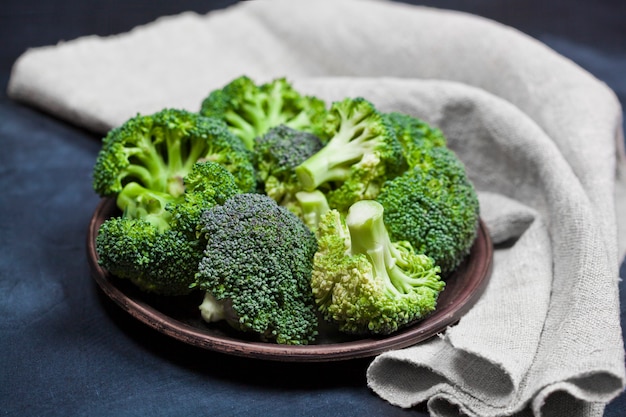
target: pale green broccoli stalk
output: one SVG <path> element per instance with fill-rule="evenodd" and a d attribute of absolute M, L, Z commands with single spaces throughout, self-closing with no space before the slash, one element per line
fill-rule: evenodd
<path fill-rule="evenodd" d="M 232 174 L 219 164 L 209 161 L 194 164 L 190 172 L 183 180 L 183 194 L 177 197 L 164 193 L 157 193 L 134 182 L 128 183 L 119 194 L 118 198 L 124 214 L 106 220 L 100 227 L 96 239 L 96 249 L 99 264 L 112 274 L 120 278 L 129 280 L 143 291 L 169 296 L 184 295 L 191 292 L 191 286 L 195 281 L 196 271 L 206 246 L 206 239 L 199 231 L 200 219 L 203 212 L 216 205 L 221 204 L 234 195 L 241 193 Z"/>
<path fill-rule="evenodd" d="M 467 175 L 464 165 L 452 150 L 444 147 L 436 147 L 424 152 L 416 166 L 397 177 L 385 183 L 376 199 L 385 209 L 385 222 L 392 239 L 408 241 L 419 252 L 430 256 L 441 269 L 442 275 L 446 276 L 457 268 L 469 252 L 476 238 L 479 221 L 479 203 L 475 188 Z"/>
<path fill-rule="evenodd" d="M 319 188 L 326 194 L 330 207 L 344 212 L 350 205 L 359 200 L 375 198 L 383 182 L 406 170 L 406 162 L 402 154 L 402 148 L 393 130 L 387 121 L 372 103 L 362 98 L 356 97 L 334 102 L 330 108 L 325 126 L 325 135 L 329 138 L 324 148 L 299 165 L 295 170 L 303 189 L 309 192 Z"/>
<path fill-rule="evenodd" d="M 310 280 L 314 253 L 317 249 L 317 242 L 314 235 L 299 218 L 266 195 L 248 193 L 234 196 L 224 203 L 205 212 L 202 219 L 203 231 L 207 240 L 206 248 L 198 270 L 194 286 L 209 293 L 200 307 L 204 319 L 210 322 L 224 320 L 237 330 L 257 336 L 260 340 L 282 344 L 301 345 L 311 343 L 317 335 L 317 321 L 316 309 L 310 287 Z"/>
<path fill-rule="evenodd" d="M 326 105 L 323 100 L 312 96 L 308 96 L 300 93 L 284 78 L 278 78 L 266 83 L 258 85 L 250 78 L 246 76 L 240 76 L 221 88 L 211 91 L 201 104 L 200 113 L 206 116 L 217 117 L 224 120 L 232 131 L 242 139 L 248 149 L 253 150 L 255 137 L 265 134 L 270 128 L 283 124 L 295 129 L 307 131 L 316 134 L 321 133 L 326 111 Z"/>
<path fill-rule="evenodd" d="M 129 182 L 118 194 L 116 200 L 117 207 L 122 211 L 123 217 L 130 219 L 141 219 L 146 221 L 159 230 L 162 231 L 170 228 L 171 213 L 166 210 L 167 206 L 182 201 L 181 195 L 174 196 L 165 192 L 155 191 L 145 187 L 136 182 Z"/>
<path fill-rule="evenodd" d="M 295 199 L 298 203 L 292 206 L 296 207 L 291 211 L 294 211 L 312 231 L 315 231 L 323 215 L 330 210 L 326 197 L 320 190 L 315 190 L 310 192 L 304 191 L 300 191 L 295 194 Z"/>
<path fill-rule="evenodd" d="M 294 201 L 294 195 L 302 189 L 295 173 L 295 168 L 312 155 L 319 151 L 323 146 L 321 140 L 315 134 L 294 129 L 286 125 L 279 125 L 270 129 L 263 135 L 255 138 L 254 157 L 254 163 L 260 183 L 259 189 L 283 206 L 290 206 Z"/>
<path fill-rule="evenodd" d="M 328 211 L 322 218 L 317 231 L 319 249 L 315 255 L 311 286 L 317 305 L 325 320 L 338 326 L 340 331 L 352 334 L 369 335 L 388 335 L 425 317 L 435 309 L 438 296 L 445 286 L 439 275 L 440 270 L 428 256 L 416 252 L 408 242 L 392 242 L 383 221 L 383 207 L 374 200 L 362 200 L 351 206 L 345 220 L 337 210 Z"/>
<path fill-rule="evenodd" d="M 199 161 L 212 161 L 221 164 L 233 174 L 239 187 L 244 191 L 253 191 L 256 186 L 256 178 L 251 156 L 239 138 L 230 132 L 223 121 L 213 118 L 204 117 L 187 111 L 174 109 L 166 109 L 151 115 L 138 115 L 130 119 L 119 127 L 111 130 L 104 139 L 93 170 L 93 188 L 101 196 L 116 197 L 128 183 L 135 183 L 155 193 L 169 194 L 175 197 L 181 195 L 184 191 L 182 180 L 191 170 L 194 164 Z"/>

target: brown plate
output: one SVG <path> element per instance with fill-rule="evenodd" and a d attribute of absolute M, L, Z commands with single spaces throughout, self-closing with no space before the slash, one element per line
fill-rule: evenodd
<path fill-rule="evenodd" d="M 366 338 L 343 335 L 327 325 L 321 324 L 317 343 L 306 346 L 288 346 L 255 341 L 223 324 L 207 324 L 201 319 L 198 308 L 202 300 L 202 293 L 181 297 L 160 297 L 141 292 L 129 282 L 118 278 L 109 273 L 98 264 L 95 248 L 95 239 L 101 223 L 118 212 L 113 199 L 103 199 L 96 208 L 89 225 L 87 240 L 87 254 L 93 277 L 105 294 L 133 317 L 160 332 L 188 344 L 209 350 L 235 355 L 266 360 L 302 362 L 314 362 L 335 361 L 374 356 L 385 351 L 407 347 L 428 339 L 458 321 L 479 299 L 490 277 L 493 252 L 492 243 L 483 222 L 481 221 L 477 238 L 467 258 L 453 274 L 447 278 L 445 290 L 440 294 L 436 311 L 422 321 L 388 336 Z"/>

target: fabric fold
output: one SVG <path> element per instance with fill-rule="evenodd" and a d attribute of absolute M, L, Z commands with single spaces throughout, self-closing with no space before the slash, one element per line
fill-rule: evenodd
<path fill-rule="evenodd" d="M 425 343 L 379 355 L 368 368 L 368 384 L 378 396 L 403 408 L 425 403 L 434 416 L 558 416 L 600 416 L 605 403 L 621 392 L 626 382 L 623 342 L 619 320 L 618 275 L 618 238 L 626 243 L 626 235 L 618 234 L 615 205 L 618 140 L 622 140 L 621 108 L 613 92 L 590 74 L 537 41 L 509 27 L 473 15 L 375 0 L 304 1 L 258 0 L 205 15 L 189 13 L 163 18 L 125 34 L 104 38 L 88 37 L 27 51 L 14 66 L 8 89 L 9 96 L 101 134 L 136 114 L 174 107 L 196 111 L 209 91 L 244 73 L 259 82 L 276 77 L 288 77 L 300 91 L 333 101 L 349 96 L 365 96 L 381 110 L 411 113 L 442 129 L 480 193 L 481 213 L 496 246 L 492 276 L 483 297 L 459 322 Z"/>

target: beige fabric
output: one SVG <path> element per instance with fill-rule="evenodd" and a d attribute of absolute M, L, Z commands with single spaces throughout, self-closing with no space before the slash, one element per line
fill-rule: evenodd
<path fill-rule="evenodd" d="M 492 279 L 482 299 L 459 323 L 426 343 L 377 356 L 368 370 L 368 384 L 377 395 L 403 408 L 426 402 L 433 416 L 457 416 L 460 410 L 471 416 L 600 416 L 605 403 L 619 393 L 625 383 L 624 354 L 620 325 L 617 285 L 623 226 L 616 225 L 615 204 L 623 201 L 615 191 L 617 145 L 621 132 L 621 108 L 613 92 L 591 75 L 547 47 L 513 29 L 479 17 L 449 11 L 370 0 L 327 0 L 319 1 L 250 1 L 203 16 L 191 13 L 167 17 L 124 34 L 106 38 L 88 37 L 26 52 L 16 63 L 9 84 L 9 95 L 76 124 L 101 133 L 139 112 L 147 114 L 168 106 L 197 110 L 205 94 L 244 73 L 260 82 L 278 76 L 288 76 L 300 90 L 331 100 L 360 95 L 368 98 L 384 110 L 398 110 L 417 115 L 442 128 L 480 191 L 482 216 L 497 245 Z"/>

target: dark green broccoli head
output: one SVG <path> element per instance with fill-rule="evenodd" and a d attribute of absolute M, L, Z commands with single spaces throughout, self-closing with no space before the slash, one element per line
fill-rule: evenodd
<path fill-rule="evenodd" d="M 352 203 L 364 199 L 372 199 L 377 195 L 383 182 L 398 175 L 406 169 L 406 162 L 402 153 L 402 148 L 391 126 L 388 122 L 372 103 L 362 98 L 349 98 L 333 103 L 329 111 L 325 126 L 324 136 L 329 138 L 324 148 L 306 160 L 296 168 L 296 173 L 304 191 L 322 190 L 327 196 L 330 207 L 345 212 Z"/>
<path fill-rule="evenodd" d="M 438 296 L 445 286 L 439 275 L 440 270 L 428 256 L 416 253 L 408 242 L 392 242 L 383 220 L 383 207 L 374 200 L 362 200 L 351 206 L 345 219 L 337 210 L 331 210 L 322 216 L 317 231 L 319 248 L 315 256 L 311 285 L 317 305 L 325 320 L 337 325 L 340 331 L 355 334 L 390 334 L 425 317 L 435 309 Z"/>
<path fill-rule="evenodd" d="M 384 113 L 384 116 L 394 131 L 402 147 L 404 155 L 409 167 L 415 166 L 421 158 L 421 155 L 429 149 L 435 147 L 446 147 L 447 143 L 446 139 L 441 130 L 433 127 L 426 122 L 418 118 L 404 113 L 396 112 Z"/>
<path fill-rule="evenodd" d="M 264 340 L 285 344 L 306 344 L 312 341 L 316 335 L 317 321 L 314 304 L 309 284 L 314 254 L 317 248 L 317 242 L 311 231 L 292 213 L 265 195 L 248 193 L 234 196 L 221 205 L 205 212 L 202 222 L 207 244 L 204 256 L 200 263 L 196 281 L 197 287 L 208 292 L 215 300 L 234 312 L 236 317 L 228 322 L 237 329 L 259 335 Z"/>
<path fill-rule="evenodd" d="M 295 172 L 296 167 L 321 149 L 323 145 L 319 137 L 311 133 L 294 129 L 286 125 L 279 125 L 268 130 L 266 134 L 255 138 L 254 163 L 264 192 L 280 204 L 286 205 L 293 201 L 294 196 L 301 188 Z"/>
<path fill-rule="evenodd" d="M 304 95 L 294 89 L 292 85 L 284 78 L 275 79 L 267 83 L 258 85 L 247 76 L 242 76 L 233 80 L 222 88 L 214 90 L 203 100 L 200 111 L 201 114 L 219 118 L 225 121 L 233 132 L 244 141 L 248 149 L 253 149 L 255 138 L 264 134 L 272 127 L 284 124 L 295 129 L 308 131 L 318 135 L 321 130 L 326 111 L 326 104 L 318 98 Z"/>
<path fill-rule="evenodd" d="M 385 209 L 385 220 L 392 239 L 409 241 L 418 253 L 423 253 L 433 258 L 444 274 L 452 272 L 468 253 L 476 237 L 479 218 L 479 204 L 475 188 L 467 176 L 464 166 L 452 150 L 442 147 L 437 147 L 424 154 L 420 163 L 400 176 L 385 183 L 377 199 Z"/>
<path fill-rule="evenodd" d="M 222 164 L 235 176 L 238 186 L 243 190 L 250 191 L 256 188 L 256 180 L 251 156 L 241 141 L 229 131 L 224 122 L 214 118 L 208 118 L 184 110 L 166 109 L 152 115 L 139 115 L 129 120 L 119 127 L 110 131 L 104 139 L 94 167 L 93 176 L 93 188 L 100 196 L 116 196 L 128 183 L 135 182 L 147 189 L 157 192 L 180 196 L 184 191 L 183 179 L 188 173 L 197 161 L 208 160 Z"/>
<path fill-rule="evenodd" d="M 195 275 L 206 245 L 206 239 L 199 229 L 203 212 L 217 205 L 222 204 L 229 198 L 241 192 L 236 186 L 234 176 L 220 164 L 206 161 L 194 164 L 189 174 L 183 180 L 186 189 L 181 196 L 175 197 L 165 193 L 158 194 L 133 182 L 127 184 L 118 196 L 118 201 L 122 201 L 126 209 L 121 217 L 114 217 L 105 221 L 100 227 L 96 240 L 96 249 L 100 264 L 107 270 L 118 277 L 130 280 L 142 290 L 163 295 L 180 295 L 189 293 L 195 280 Z"/>

